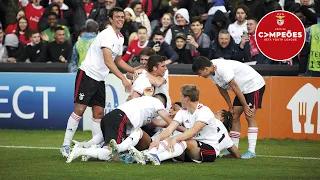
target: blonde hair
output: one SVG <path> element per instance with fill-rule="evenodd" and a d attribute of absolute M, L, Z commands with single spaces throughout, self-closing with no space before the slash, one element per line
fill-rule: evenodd
<path fill-rule="evenodd" d="M 180 90 L 183 96 L 188 97 L 189 97 L 192 102 L 195 102 L 199 100 L 199 96 L 200 92 L 199 88 L 196 85 L 192 84 L 186 84 L 182 86 Z"/>

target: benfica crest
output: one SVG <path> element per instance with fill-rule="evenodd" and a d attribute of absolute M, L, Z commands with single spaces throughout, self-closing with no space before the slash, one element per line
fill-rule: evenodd
<path fill-rule="evenodd" d="M 277 18 L 277 23 L 280 27 L 281 26 L 284 24 L 284 17 L 286 16 L 276 16 Z"/>

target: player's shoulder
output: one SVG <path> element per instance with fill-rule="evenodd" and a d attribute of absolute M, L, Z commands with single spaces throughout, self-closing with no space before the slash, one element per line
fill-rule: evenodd
<path fill-rule="evenodd" d="M 209 107 L 199 103 L 197 107 L 197 112 L 200 113 L 204 113 L 208 115 L 213 115 L 213 113 Z"/>

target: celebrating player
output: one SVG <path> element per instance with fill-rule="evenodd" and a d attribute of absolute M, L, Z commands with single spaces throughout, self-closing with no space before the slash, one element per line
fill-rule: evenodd
<path fill-rule="evenodd" d="M 75 105 L 74 110 L 68 120 L 66 131 L 62 148 L 60 150 L 63 156 L 68 157 L 70 152 L 70 144 L 76 130 L 79 122 L 87 106 L 92 106 L 93 115 L 92 130 L 92 134 L 93 136 L 97 134 L 101 131 L 100 126 L 100 121 L 104 114 L 105 102 L 105 85 L 104 81 L 110 71 L 121 80 L 127 92 L 131 91 L 131 84 L 119 70 L 118 67 L 119 67 L 128 72 L 134 73 L 134 69 L 121 60 L 123 48 L 124 39 L 120 31 L 124 23 L 124 13 L 122 9 L 114 6 L 109 12 L 109 19 L 111 23 L 111 26 L 99 33 L 89 49 L 85 59 L 80 67 L 76 77 L 74 99 Z"/>
<path fill-rule="evenodd" d="M 240 116 L 244 111 L 248 124 L 248 143 L 249 145 L 248 152 L 240 157 L 244 159 L 250 159 L 256 157 L 255 149 L 256 145 L 258 130 L 256 119 L 256 113 L 258 108 L 261 108 L 262 99 L 265 88 L 265 82 L 262 76 L 251 67 L 243 63 L 237 61 L 221 59 L 210 60 L 202 56 L 195 58 L 192 68 L 199 76 L 206 78 L 210 77 L 210 78 L 217 86 L 220 93 L 223 97 L 228 105 L 231 112 L 233 112 L 234 119 L 232 128 L 230 132 L 230 136 L 237 147 L 238 147 L 240 134 Z M 236 96 L 232 104 L 227 90 L 233 90 Z"/>

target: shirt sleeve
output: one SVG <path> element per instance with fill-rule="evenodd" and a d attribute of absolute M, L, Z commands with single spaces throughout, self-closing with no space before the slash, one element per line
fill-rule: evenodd
<path fill-rule="evenodd" d="M 112 50 L 113 42 L 112 44 L 112 39 L 108 39 L 107 34 L 106 32 L 101 32 L 101 36 L 99 37 L 100 39 L 100 48 L 107 48 L 111 50 Z"/>
<path fill-rule="evenodd" d="M 183 110 L 179 110 L 174 117 L 175 122 L 176 121 L 181 125 L 183 122 Z"/>
<path fill-rule="evenodd" d="M 200 107 L 202 108 L 198 109 L 198 116 L 196 120 L 196 121 L 206 123 L 204 124 L 209 124 L 211 119 L 215 118 L 214 117 L 214 115 L 211 110 L 207 107 Z"/>
<path fill-rule="evenodd" d="M 154 107 L 157 112 L 161 110 L 165 110 L 165 108 L 161 101 L 159 99 L 155 98 L 152 98 L 156 101 L 153 102 Z"/>

